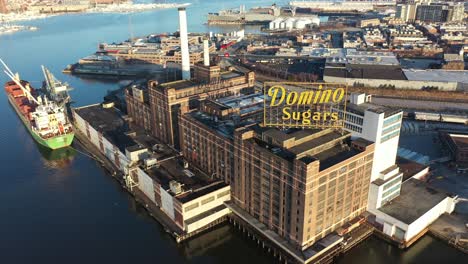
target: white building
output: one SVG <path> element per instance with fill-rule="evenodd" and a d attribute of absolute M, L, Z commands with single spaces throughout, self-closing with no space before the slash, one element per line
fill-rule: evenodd
<path fill-rule="evenodd" d="M 364 94 L 351 94 L 345 116 L 343 110 L 336 110 L 341 118 L 345 119 L 344 129 L 351 132 L 353 137 L 361 137 L 375 143 L 374 159 L 368 198 L 368 211 L 374 215 L 376 224 L 380 226 L 382 232 L 403 245 L 408 245 L 415 241 L 425 231 L 428 226 L 444 213 L 451 213 L 454 209 L 456 199 L 431 188 L 416 178 L 421 177 L 419 172 L 403 183 L 403 174 L 396 163 L 399 138 L 403 112 L 376 105 L 371 103 L 371 97 Z"/>
<path fill-rule="evenodd" d="M 381 225 L 381 231 L 386 235 L 390 237 L 406 247 L 410 245 L 418 239 L 427 230 L 428 226 L 438 219 L 443 213 L 452 213 L 455 207 L 456 201 L 456 197 L 452 197 L 443 192 L 440 192 L 430 187 L 422 181 L 412 178 L 404 182 L 401 188 L 401 194 L 390 203 L 388 203 L 377 210 L 375 214 L 375 221 Z"/>
<path fill-rule="evenodd" d="M 347 104 L 346 110 L 344 129 L 351 132 L 353 137 L 361 137 L 375 143 L 374 159 L 371 178 L 371 185 L 370 189 L 372 190 L 372 186 L 375 181 L 382 181 L 386 182 L 393 179 L 399 175 L 398 168 L 394 169 L 397 153 L 403 112 L 400 110 L 393 110 L 370 103 L 370 97 L 363 94 L 351 94 L 349 104 Z M 382 200 L 389 200 L 397 196 L 391 196 L 387 192 L 385 197 L 383 197 L 384 193 L 380 192 L 370 192 L 368 206 L 369 209 L 376 209 Z M 337 110 L 341 119 L 345 113 L 341 110 Z M 399 183 L 401 186 L 401 176 Z M 392 195 L 397 195 L 395 191 Z"/>
<path fill-rule="evenodd" d="M 277 18 L 273 20 L 269 23 L 269 29 L 272 30 L 284 29 L 285 30 L 296 30 L 305 29 L 307 26 L 314 25 L 318 26 L 320 24 L 320 20 L 318 16 L 309 16 L 305 17 L 297 17 L 281 18 Z"/>
<path fill-rule="evenodd" d="M 142 142 L 155 142 L 146 135 L 140 135 L 136 132 L 128 130 L 126 122 L 119 111 L 111 106 L 106 108 L 98 104 L 73 109 L 73 114 L 77 130 L 82 134 L 122 173 L 128 188 L 151 208 L 156 207 L 167 215 L 171 222 L 170 229 L 177 234 L 177 239 L 184 235 L 200 232 L 231 212 L 223 203 L 230 200 L 230 186 L 220 180 L 206 180 L 210 177 L 197 170 L 193 170 L 186 161 L 182 163 L 177 154 L 170 148 L 162 144 L 157 144 L 153 146 L 144 146 Z"/>

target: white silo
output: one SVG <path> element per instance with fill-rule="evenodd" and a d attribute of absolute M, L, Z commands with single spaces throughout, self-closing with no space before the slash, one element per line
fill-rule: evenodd
<path fill-rule="evenodd" d="M 300 18 L 302 19 L 298 19 L 295 24 L 295 28 L 298 29 L 304 29 L 307 25 L 312 23 L 313 22 L 309 19 Z"/>
<path fill-rule="evenodd" d="M 294 28 L 295 22 L 296 20 L 293 18 L 289 18 L 285 20 L 284 23 L 284 28 L 288 30 L 290 30 Z"/>
<path fill-rule="evenodd" d="M 283 20 L 282 18 L 277 18 L 270 23 L 272 23 L 272 27 L 269 28 L 271 29 L 279 29 L 280 27 L 280 25 Z"/>

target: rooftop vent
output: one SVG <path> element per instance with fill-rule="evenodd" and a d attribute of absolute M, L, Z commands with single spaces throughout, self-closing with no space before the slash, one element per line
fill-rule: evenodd
<path fill-rule="evenodd" d="M 181 183 L 174 180 L 173 180 L 169 182 L 169 184 L 171 192 L 172 192 L 176 195 L 181 193 L 182 191 L 182 185 Z"/>
<path fill-rule="evenodd" d="M 104 107 L 105 109 L 114 107 L 114 102 L 103 102 L 102 105 L 103 109 Z"/>

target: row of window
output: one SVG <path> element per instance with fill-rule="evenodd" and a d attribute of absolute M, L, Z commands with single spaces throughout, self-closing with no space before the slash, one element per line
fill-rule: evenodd
<path fill-rule="evenodd" d="M 395 115 L 384 120 L 383 126 L 384 128 L 394 123 L 399 122 L 402 118 L 402 114 L 400 113 L 401 114 Z"/>
<path fill-rule="evenodd" d="M 382 196 L 383 200 L 389 199 L 387 198 L 391 196 L 390 194 L 392 194 L 396 191 L 398 190 L 397 194 L 398 192 L 399 194 L 401 187 L 401 186 L 402 185 L 398 184 L 396 185 L 384 192 Z"/>
<path fill-rule="evenodd" d="M 399 136 L 400 131 L 398 130 L 394 132 L 385 136 L 381 137 L 381 143 L 383 143 L 395 137 Z"/>
<path fill-rule="evenodd" d="M 396 183 L 401 183 L 402 179 L 402 175 L 399 176 L 394 179 L 393 179 L 386 183 L 385 184 L 383 188 L 383 191 L 385 191 L 389 188 L 391 187 Z"/>
<path fill-rule="evenodd" d="M 219 198 L 226 196 L 230 194 L 230 190 L 227 190 L 222 192 L 218 194 L 217 195 L 215 199 L 215 196 L 211 196 L 201 201 L 201 205 L 204 205 L 215 200 L 216 198 L 220 199 Z M 198 207 L 199 207 L 199 202 L 195 203 L 186 207 L 184 211 L 187 212 L 192 210 Z"/>
<path fill-rule="evenodd" d="M 382 135 L 384 135 L 393 131 L 394 131 L 398 130 L 399 132 L 401 125 L 401 123 L 396 123 L 398 124 L 395 124 L 386 128 L 382 131 Z"/>
<path fill-rule="evenodd" d="M 344 127 L 347 129 L 351 130 L 355 132 L 362 133 L 362 127 L 360 126 L 354 125 L 346 122 Z"/>
<path fill-rule="evenodd" d="M 390 201 L 398 196 L 399 196 L 400 192 L 401 191 L 396 191 L 398 192 L 395 192 L 382 200 L 382 205 L 383 205 L 389 201 Z"/>

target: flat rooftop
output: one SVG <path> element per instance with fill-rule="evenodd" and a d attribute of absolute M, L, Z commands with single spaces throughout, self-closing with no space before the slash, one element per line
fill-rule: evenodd
<path fill-rule="evenodd" d="M 159 87 L 164 88 L 173 88 L 177 90 L 186 89 L 192 87 L 199 86 L 197 85 L 203 84 L 202 83 L 194 79 L 190 79 L 192 80 L 181 80 L 164 83 L 159 84 Z M 239 77 L 245 75 L 239 71 L 226 71 L 220 73 L 220 78 L 225 81 L 234 78 Z"/>
<path fill-rule="evenodd" d="M 357 114 L 363 116 L 364 116 L 366 110 L 367 111 L 373 112 L 379 114 L 384 113 L 385 118 L 396 114 L 403 111 L 401 109 L 388 107 L 367 102 L 365 103 L 358 104 L 348 103 L 346 106 L 346 111 Z"/>
<path fill-rule="evenodd" d="M 328 64 L 325 68 L 324 72 L 324 76 L 337 77 L 345 78 L 366 79 L 372 79 L 407 80 L 407 78 L 399 65 L 377 65 L 357 64 L 353 64 Z"/>
<path fill-rule="evenodd" d="M 184 161 L 177 151 L 166 145 L 161 143 L 151 136 L 146 134 L 142 128 L 136 127 L 131 128 L 135 132 L 132 136 L 138 144 L 150 150 L 154 149 L 154 146 L 158 146 L 156 150 L 151 151 L 151 157 L 156 158 L 159 162 L 159 166 L 146 169 L 143 168 L 148 175 L 162 186 L 165 190 L 169 190 L 170 188 L 169 182 L 173 180 L 181 183 L 183 192 L 173 196 L 183 203 L 184 203 L 209 193 L 220 188 L 227 186 L 223 180 L 215 179 L 196 168 L 189 165 L 188 168 L 184 167 Z"/>
<path fill-rule="evenodd" d="M 236 128 L 243 127 L 249 125 L 255 124 L 258 122 L 251 120 L 241 120 L 237 123 L 232 120 L 217 120 L 212 116 L 204 112 L 200 111 L 195 111 L 188 114 L 198 121 L 207 126 L 211 129 L 219 134 L 224 137 L 233 138 L 234 131 Z"/>
<path fill-rule="evenodd" d="M 254 94 L 230 96 L 212 100 L 207 100 L 203 103 L 210 104 L 214 105 L 221 110 L 234 109 L 239 109 L 239 115 L 244 116 L 260 112 L 263 112 L 264 106 L 264 100 L 265 96 L 261 93 L 254 93 Z"/>
<path fill-rule="evenodd" d="M 156 166 L 146 169 L 142 166 L 142 169 L 153 179 L 160 184 L 165 189 L 169 191 L 170 187 L 169 183 L 174 180 L 182 184 L 183 192 L 174 196 L 183 203 L 191 200 L 228 185 L 218 179 L 214 179 L 200 170 L 191 166 L 185 167 L 183 159 L 177 151 L 166 145 L 161 143 L 137 128 L 137 131 L 134 133 L 133 138 L 139 145 L 150 150 L 154 149 L 155 144 L 158 146 L 156 150 L 151 151 L 151 158 L 156 158 L 158 161 L 158 166 Z"/>
<path fill-rule="evenodd" d="M 191 87 L 199 85 L 198 84 L 198 83 L 194 81 L 190 80 L 180 80 L 176 81 L 159 84 L 160 87 L 167 88 L 173 88 L 177 90 Z"/>
<path fill-rule="evenodd" d="M 162 159 L 159 163 L 159 167 L 155 167 L 145 170 L 147 174 L 157 182 L 166 190 L 170 189 L 169 183 L 172 181 L 176 181 L 182 185 L 182 192 L 179 194 L 173 194 L 175 198 L 184 203 L 224 187 L 228 185 L 224 181 L 217 179 L 213 179 L 198 169 L 191 167 L 185 168 L 180 157 L 174 156 L 172 158 L 167 156 L 166 160 Z"/>
<path fill-rule="evenodd" d="M 396 66 L 400 65 L 400 64 L 394 53 L 390 52 L 378 51 L 359 51 L 355 49 L 347 49 L 347 56 L 348 63 L 355 64 L 381 65 L 392 65 Z"/>
<path fill-rule="evenodd" d="M 113 107 L 108 108 L 104 108 L 101 104 L 92 105 L 73 109 L 81 118 L 83 118 L 87 122 L 97 131 L 103 134 L 103 136 L 107 139 L 113 144 L 117 146 L 121 151 L 125 152 L 125 148 L 134 146 L 138 144 L 130 137 L 126 134 L 130 132 L 129 127 L 127 123 L 123 118 L 123 114 L 117 109 Z"/>
<path fill-rule="evenodd" d="M 405 75 L 408 80 L 423 81 L 429 81 L 452 82 L 458 82 L 468 84 L 468 71 L 464 70 L 450 70 L 436 69 L 424 70 L 408 69 L 403 70 Z"/>
<path fill-rule="evenodd" d="M 449 134 L 450 137 L 454 143 L 457 147 L 459 149 L 468 149 L 468 134 Z"/>
<path fill-rule="evenodd" d="M 351 146 L 351 141 L 350 137 L 351 133 L 343 130 L 341 132 L 333 129 L 310 129 L 298 130 L 295 132 L 288 134 L 282 130 L 270 128 L 267 132 L 270 137 L 273 136 L 275 139 L 280 140 L 291 138 L 296 134 L 300 135 L 300 137 L 294 139 L 299 143 L 290 148 L 284 148 L 280 146 L 272 145 L 258 138 L 251 139 L 254 143 L 268 151 L 273 153 L 278 156 L 291 161 L 295 159 L 300 159 L 306 163 L 310 163 L 319 159 L 320 163 L 319 170 L 321 171 L 326 169 L 350 158 L 362 152 L 356 149 Z M 354 141 L 360 145 L 365 147 L 373 144 L 371 142 L 360 138 Z M 325 146 L 330 143 L 334 145 Z"/>
<path fill-rule="evenodd" d="M 335 140 L 344 139 L 348 137 L 349 137 L 349 133 L 343 130 L 340 132 L 336 130 L 333 130 L 328 133 L 326 133 L 320 136 L 307 141 L 301 144 L 299 144 L 289 149 L 290 151 L 296 155 L 299 155 L 307 152 L 323 145 L 327 143 Z M 315 133 L 319 133 L 315 130 L 302 130 L 305 132 L 309 132 L 310 134 L 311 135 Z"/>
<path fill-rule="evenodd" d="M 410 224 L 414 222 L 450 195 L 441 192 L 429 186 L 425 183 L 416 179 L 409 179 L 402 184 L 401 192 L 399 196 L 380 208 L 380 211 L 401 221 L 406 224 Z"/>
<path fill-rule="evenodd" d="M 319 170 L 321 171 L 333 166 L 361 153 L 362 152 L 358 150 L 353 148 L 349 148 L 348 145 L 338 145 L 326 150 L 316 155 L 314 157 L 321 161 L 320 162 Z"/>
<path fill-rule="evenodd" d="M 104 108 L 100 105 L 92 105 L 75 109 L 75 112 L 87 122 L 95 129 L 103 134 L 110 142 L 118 147 L 124 154 L 126 150 L 133 150 L 148 149 L 151 157 L 158 159 L 158 166 L 146 169 L 142 167 L 148 175 L 161 185 L 166 190 L 170 189 L 169 182 L 173 180 L 182 184 L 183 192 L 173 196 L 177 199 L 184 203 L 223 187 L 228 186 L 221 180 L 213 178 L 196 168 L 189 166 L 184 166 L 184 161 L 178 152 L 150 136 L 142 129 L 134 126 L 130 129 L 129 125 L 123 118 L 121 113 L 115 108 Z M 158 146 L 157 150 L 153 150 L 156 145 Z"/>
<path fill-rule="evenodd" d="M 396 163 L 400 170 L 403 174 L 403 182 L 412 177 L 416 174 L 422 171 L 428 167 L 424 165 L 399 156 L 397 156 Z"/>

